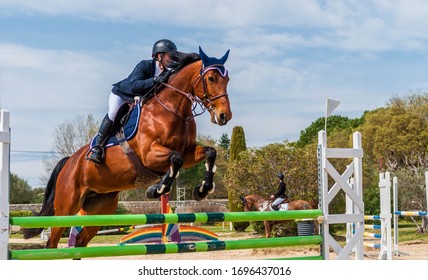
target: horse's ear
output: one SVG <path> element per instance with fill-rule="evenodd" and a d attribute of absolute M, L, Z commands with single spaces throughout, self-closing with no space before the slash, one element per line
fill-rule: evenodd
<path fill-rule="evenodd" d="M 200 46 L 199 47 L 199 54 L 203 63 L 204 67 L 208 67 L 208 66 L 217 64 L 224 65 L 228 58 L 230 50 L 227 51 L 224 56 L 220 59 L 218 59 L 214 57 L 208 57 L 204 52 Z"/>
<path fill-rule="evenodd" d="M 223 65 L 224 65 L 227 60 L 229 55 L 230 50 L 230 48 L 220 60 L 220 64 Z"/>
<path fill-rule="evenodd" d="M 200 46 L 199 47 L 199 54 L 204 65 L 206 66 L 210 64 L 210 59 L 204 52 Z"/>

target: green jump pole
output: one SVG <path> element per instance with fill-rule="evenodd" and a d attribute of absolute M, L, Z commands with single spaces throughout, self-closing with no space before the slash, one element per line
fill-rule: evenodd
<path fill-rule="evenodd" d="M 144 214 L 132 215 L 128 214 L 122 215 L 99 215 L 77 216 L 48 216 L 26 217 L 14 217 L 10 218 L 10 224 L 20 226 L 24 228 L 64 227 L 79 226 L 108 226 L 131 225 L 156 224 L 169 223 L 190 223 L 199 222 L 203 223 L 210 222 L 233 222 L 285 220 L 306 219 L 316 218 L 322 215 L 322 211 L 317 209 L 312 210 L 300 210 L 278 211 L 256 212 L 225 212 L 197 213 L 163 214 Z"/>
<path fill-rule="evenodd" d="M 324 260 L 323 256 L 321 255 L 314 255 L 316 256 L 312 256 L 290 257 L 280 258 L 268 259 L 271 260 Z"/>
<path fill-rule="evenodd" d="M 78 248 L 39 249 L 17 250 L 11 250 L 11 259 L 16 260 L 42 260 L 65 259 L 87 258 L 98 257 L 109 257 L 138 255 L 161 254 L 181 253 L 202 252 L 228 250 L 267 248 L 276 248 L 284 246 L 309 245 L 318 245 L 322 243 L 322 236 L 318 235 L 312 236 L 292 237 L 270 238 L 262 238 L 242 240 L 215 241 L 183 243 L 173 244 L 175 243 L 137 245 L 119 246 L 86 247 Z"/>

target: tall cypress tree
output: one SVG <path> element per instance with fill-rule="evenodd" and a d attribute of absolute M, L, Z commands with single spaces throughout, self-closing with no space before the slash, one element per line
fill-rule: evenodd
<path fill-rule="evenodd" d="M 240 125 L 233 128 L 230 145 L 230 149 L 229 160 L 232 161 L 239 161 L 239 155 L 241 152 L 246 150 L 246 145 L 244 129 Z M 229 208 L 230 212 L 238 212 L 243 211 L 243 207 L 240 200 L 239 196 L 232 190 L 233 186 L 229 186 L 228 193 Z M 233 226 L 236 231 L 244 231 L 249 226 L 250 222 L 233 222 Z"/>
<path fill-rule="evenodd" d="M 244 129 L 240 126 L 236 126 L 233 128 L 232 135 L 230 145 L 230 161 L 239 160 L 239 153 L 246 150 L 246 145 Z"/>

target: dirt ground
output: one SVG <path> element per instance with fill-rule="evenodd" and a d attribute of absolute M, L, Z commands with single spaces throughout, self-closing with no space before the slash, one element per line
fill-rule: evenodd
<path fill-rule="evenodd" d="M 153 255 L 128 256 L 116 257 L 93 258 L 98 260 L 109 259 L 134 260 L 245 260 L 268 259 L 304 256 L 314 256 L 319 255 L 319 246 L 306 246 L 300 247 L 294 246 L 292 247 L 272 248 L 222 251 L 187 253 L 175 254 Z M 404 242 L 399 244 L 400 256 L 393 256 L 393 260 L 428 260 L 428 241 L 412 241 L 410 242 Z M 365 260 L 377 260 L 379 256 L 379 250 L 369 248 L 365 248 Z M 24 240 L 20 239 L 11 239 L 10 242 L 14 244 L 37 243 L 45 243 L 39 239 Z M 253 233 L 245 233 L 244 236 L 240 236 L 239 239 L 251 238 L 255 237 Z M 236 238 L 228 238 L 228 233 L 220 235 L 219 240 L 228 240 Z M 106 244 L 89 244 L 92 246 L 105 246 Z"/>

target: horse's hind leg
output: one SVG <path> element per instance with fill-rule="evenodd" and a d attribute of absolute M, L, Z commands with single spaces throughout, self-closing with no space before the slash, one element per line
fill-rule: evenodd
<path fill-rule="evenodd" d="M 57 248 L 61 238 L 66 228 L 62 228 L 54 227 L 52 228 L 51 229 L 51 233 L 46 245 L 46 248 Z"/>
<path fill-rule="evenodd" d="M 94 193 L 88 196 L 85 200 L 81 211 L 80 212 L 84 215 L 107 214 L 114 214 L 116 210 L 118 202 L 118 192 L 103 194 Z M 76 247 L 86 247 L 90 240 L 96 235 L 100 228 L 100 226 L 85 226 L 79 233 L 76 238 Z"/>
<path fill-rule="evenodd" d="M 57 186 L 62 186 L 56 188 L 55 198 L 53 202 L 53 206 L 55 210 L 55 216 L 66 216 L 75 215 L 79 210 L 80 206 L 79 193 L 72 188 L 66 188 L 74 185 L 65 185 L 62 181 L 58 181 Z M 49 240 L 47 241 L 46 248 L 57 248 L 59 242 L 66 228 L 64 227 L 53 227 L 51 230 L 51 234 Z M 64 177 L 59 177 L 60 179 Z"/>

